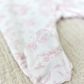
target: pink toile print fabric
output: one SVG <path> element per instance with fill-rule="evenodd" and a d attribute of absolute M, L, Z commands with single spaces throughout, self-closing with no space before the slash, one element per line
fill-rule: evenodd
<path fill-rule="evenodd" d="M 73 68 L 71 63 L 67 58 L 60 44 L 56 28 L 56 23 L 61 17 L 65 18 L 76 17 L 84 17 L 84 0 L 0 0 L 0 29 L 3 35 L 6 40 L 9 47 L 12 53 L 14 58 L 20 67 L 24 74 L 30 78 L 33 83 L 34 84 L 61 84 L 66 81 L 69 81 L 71 78 L 71 72 L 72 68 Z"/>

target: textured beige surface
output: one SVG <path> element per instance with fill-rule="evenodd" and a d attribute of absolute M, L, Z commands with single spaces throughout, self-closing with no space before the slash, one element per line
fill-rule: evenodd
<path fill-rule="evenodd" d="M 58 23 L 57 28 L 59 35 L 60 40 L 63 48 L 68 58 L 72 63 L 74 68 L 73 68 L 72 72 L 72 76 L 71 81 L 64 83 L 65 84 L 84 84 L 84 20 L 82 19 L 67 19 L 65 20 L 60 20 Z M 0 84 L 32 84 L 28 77 L 25 76 L 20 69 L 17 64 L 14 60 L 12 55 L 3 37 L 1 33 L 0 34 Z"/>

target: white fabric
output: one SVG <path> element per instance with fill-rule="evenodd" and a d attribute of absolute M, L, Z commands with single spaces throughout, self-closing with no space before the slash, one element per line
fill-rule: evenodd
<path fill-rule="evenodd" d="M 4 36 L 15 59 L 18 64 L 25 75 L 26 75 L 30 78 L 33 83 L 34 84 L 60 84 L 66 81 L 69 81 L 71 77 L 71 69 L 73 68 L 71 63 L 67 58 L 60 44 L 56 28 L 56 23 L 61 17 L 65 18 L 74 17 L 84 17 L 84 1 L 82 0 L 0 0 L 0 27 L 1 31 Z"/>

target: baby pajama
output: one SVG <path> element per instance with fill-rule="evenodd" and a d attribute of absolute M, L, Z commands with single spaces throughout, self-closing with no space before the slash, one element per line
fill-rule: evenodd
<path fill-rule="evenodd" d="M 58 35 L 56 27 L 57 20 L 58 22 L 62 16 L 64 18 L 78 17 L 83 18 L 84 16 L 84 0 L 0 0 L 0 29 L 11 51 L 14 58 L 25 75 L 29 77 L 33 83 L 34 84 L 61 84 L 66 81 L 69 81 L 71 78 L 71 71 L 73 67 L 71 63 L 66 56 L 63 50 L 59 41 Z"/>

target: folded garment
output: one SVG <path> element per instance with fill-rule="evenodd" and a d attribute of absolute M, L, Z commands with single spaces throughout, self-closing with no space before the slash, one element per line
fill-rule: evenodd
<path fill-rule="evenodd" d="M 63 50 L 59 41 L 58 35 L 56 27 L 56 23 L 58 22 L 61 17 L 66 18 L 75 17 L 79 17 L 83 18 L 84 16 L 84 0 L 0 0 L 0 29 L 10 49 L 12 53 L 14 58 L 25 75 L 29 77 L 33 83 L 34 84 L 60 84 L 71 79 L 71 71 L 73 67 L 71 63 L 66 56 Z"/>

